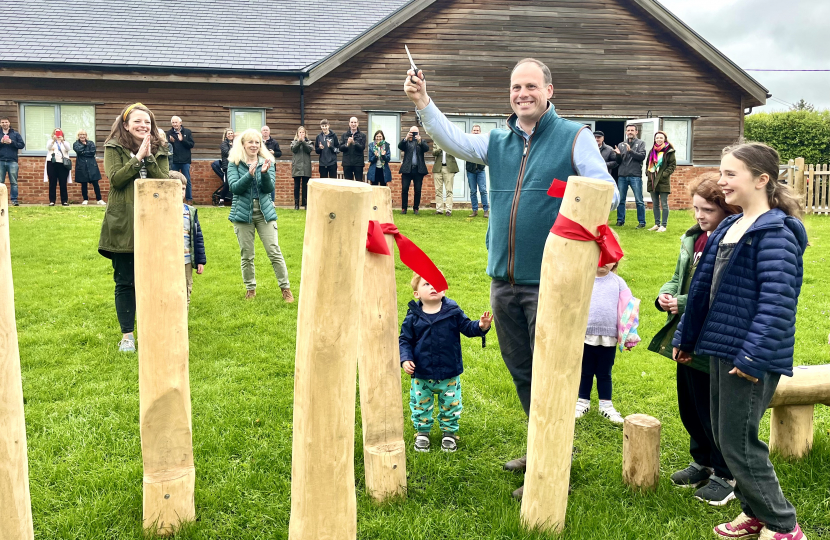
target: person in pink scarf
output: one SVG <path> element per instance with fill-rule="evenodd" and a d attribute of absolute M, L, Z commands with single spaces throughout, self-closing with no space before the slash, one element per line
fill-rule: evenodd
<path fill-rule="evenodd" d="M 651 196 L 655 221 L 655 225 L 648 230 L 652 231 L 665 232 L 666 230 L 669 210 L 668 205 L 668 196 L 671 190 L 671 176 L 676 168 L 675 148 L 668 141 L 667 135 L 661 131 L 657 131 L 654 137 L 654 144 L 648 156 L 646 169 L 647 177 L 647 190 Z"/>

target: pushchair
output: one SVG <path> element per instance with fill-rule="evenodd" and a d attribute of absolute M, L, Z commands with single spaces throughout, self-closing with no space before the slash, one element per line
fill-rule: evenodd
<path fill-rule="evenodd" d="M 232 204 L 232 194 L 230 193 L 225 171 L 221 170 L 221 160 L 216 160 L 210 164 L 214 173 L 222 180 L 222 184 L 218 189 L 214 191 L 211 197 L 212 203 L 215 206 L 223 207 L 225 203 Z"/>

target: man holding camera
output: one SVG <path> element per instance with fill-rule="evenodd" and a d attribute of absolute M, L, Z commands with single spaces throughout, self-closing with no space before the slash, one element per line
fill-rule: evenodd
<path fill-rule="evenodd" d="M 421 138 L 418 126 L 412 126 L 406 137 L 399 143 L 398 147 L 403 153 L 400 169 L 402 181 L 402 213 L 406 215 L 408 207 L 408 194 L 410 184 L 414 182 L 414 189 L 413 212 L 418 216 L 420 203 L 423 177 L 428 173 L 424 157 L 425 153 L 429 151 L 429 147 Z"/>
<path fill-rule="evenodd" d="M 192 189 L 190 169 L 191 167 L 191 150 L 195 145 L 191 130 L 183 127 L 181 118 L 174 115 L 171 119 L 171 128 L 166 134 L 172 154 L 169 161 L 169 169 L 172 171 L 179 171 L 186 177 L 187 181 L 186 192 L 185 197 L 188 204 L 193 204 L 192 197 Z"/>
<path fill-rule="evenodd" d="M 349 129 L 342 137 L 339 149 L 343 156 L 342 160 L 344 179 L 349 179 L 357 181 L 363 181 L 364 157 L 364 150 L 367 144 L 366 135 L 358 129 L 358 119 L 355 117 L 351 117 L 349 123 Z"/>

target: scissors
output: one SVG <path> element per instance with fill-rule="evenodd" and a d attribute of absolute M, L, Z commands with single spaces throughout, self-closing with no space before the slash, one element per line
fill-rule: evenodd
<path fill-rule="evenodd" d="M 415 73 L 414 77 L 419 79 L 422 72 L 416 66 L 413 60 L 407 45 L 405 45 L 405 49 L 411 65 L 411 68 Z M 413 83 L 417 82 L 411 75 L 410 80 Z"/>

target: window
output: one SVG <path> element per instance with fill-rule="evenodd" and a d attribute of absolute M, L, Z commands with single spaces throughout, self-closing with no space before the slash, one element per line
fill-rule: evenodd
<path fill-rule="evenodd" d="M 77 132 L 82 129 L 86 131 L 90 139 L 95 140 L 95 105 L 71 104 L 25 104 L 21 105 L 20 130 L 26 143 L 23 154 L 36 154 L 45 153 L 47 142 L 50 138 L 55 128 L 61 128 L 64 133 L 65 140 L 71 144 L 75 141 Z"/>
<path fill-rule="evenodd" d="M 254 129 L 259 132 L 264 125 L 266 125 L 264 109 L 231 109 L 231 126 L 235 133 L 240 133 L 248 129 Z"/>
<path fill-rule="evenodd" d="M 691 163 L 691 147 L 692 123 L 691 119 L 685 118 L 663 118 L 663 131 L 667 134 L 669 142 L 674 146 L 677 164 L 681 165 L 686 165 Z"/>
<path fill-rule="evenodd" d="M 400 141 L 400 113 L 369 112 L 369 128 L 367 134 L 367 149 L 369 143 L 373 141 L 374 134 L 377 130 L 381 130 L 390 146 L 391 156 L 392 161 L 400 161 L 400 151 L 397 146 Z"/>

